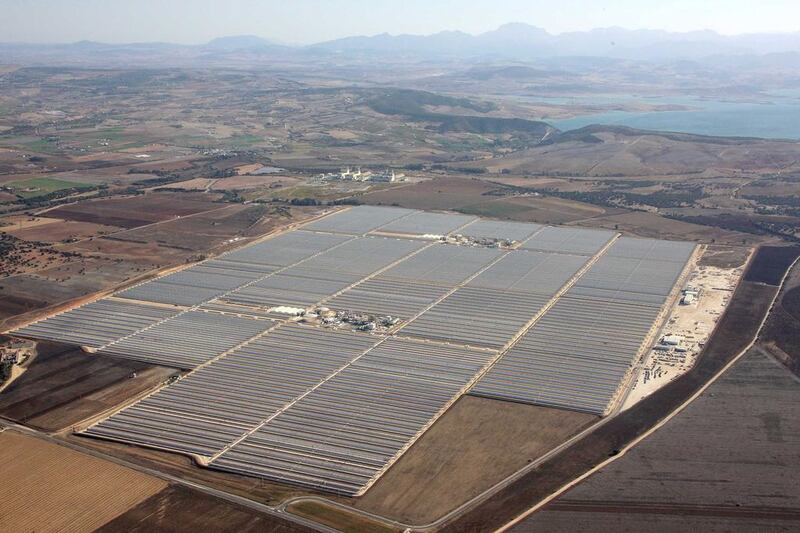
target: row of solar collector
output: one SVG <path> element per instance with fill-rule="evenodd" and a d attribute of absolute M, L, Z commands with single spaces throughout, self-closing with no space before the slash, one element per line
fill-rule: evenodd
<path fill-rule="evenodd" d="M 606 413 L 644 343 L 656 324 L 660 312 L 694 251 L 694 244 L 622 237 L 617 240 L 576 282 L 520 339 L 482 378 L 472 390 L 471 394 L 540 405 L 583 411 L 600 415 Z"/>
<path fill-rule="evenodd" d="M 348 494 L 357 494 L 464 388 L 493 354 L 408 340 L 378 337 L 286 324 L 200 369 L 181 380 L 86 430 L 88 435 L 212 458 L 212 467 L 298 484 L 309 484 Z M 253 449 L 270 449 L 253 455 Z M 247 438 L 225 450 L 248 433 Z M 337 462 L 335 469 L 324 467 Z"/>

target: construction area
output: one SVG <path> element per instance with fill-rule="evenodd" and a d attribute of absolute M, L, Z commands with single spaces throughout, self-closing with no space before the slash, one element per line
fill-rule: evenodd
<path fill-rule="evenodd" d="M 627 408 L 691 369 L 711 336 L 729 303 L 745 269 L 744 265 L 734 268 L 725 268 L 696 264 L 680 294 L 679 304 L 673 307 L 668 319 L 664 324 L 659 339 L 639 365 L 638 373 L 631 389 L 623 404 L 623 408 Z"/>
<path fill-rule="evenodd" d="M 603 417 L 618 411 L 633 390 L 642 391 L 640 371 L 664 335 L 691 338 L 699 347 L 714 325 L 704 315 L 717 317 L 730 296 L 719 287 L 734 288 L 738 278 L 695 266 L 699 250 L 693 243 L 627 237 L 613 231 L 486 220 L 469 215 L 384 207 L 359 206 L 333 212 L 301 226 L 14 330 L 12 336 L 78 345 L 86 352 L 183 370 L 180 377 L 82 429 L 81 435 L 188 455 L 202 466 L 346 496 L 361 496 L 462 397 L 524 404 Z"/>

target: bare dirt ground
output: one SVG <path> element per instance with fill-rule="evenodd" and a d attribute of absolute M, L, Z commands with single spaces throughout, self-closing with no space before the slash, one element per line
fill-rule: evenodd
<path fill-rule="evenodd" d="M 9 233 L 20 239 L 31 241 L 37 241 L 51 243 L 81 239 L 112 233 L 120 230 L 120 228 L 115 226 L 85 222 L 69 221 L 59 221 L 55 223 L 46 224 L 24 227 L 21 229 L 7 228 L 3 228 Z"/>
<path fill-rule="evenodd" d="M 642 211 L 626 211 L 626 212 L 593 218 L 578 224 L 589 227 L 604 227 L 643 237 L 678 240 L 688 240 L 705 243 L 730 244 L 742 245 L 742 240 L 753 241 L 769 240 L 762 237 L 723 229 L 666 218 L 654 213 Z"/>
<path fill-rule="evenodd" d="M 488 199 L 478 203 L 459 208 L 460 212 L 486 217 L 506 219 L 524 222 L 535 222 L 545 224 L 560 224 L 587 219 L 591 219 L 605 215 L 625 211 L 621 209 L 602 207 L 574 201 L 551 197 L 544 197 L 532 195 L 526 195 Z"/>
<path fill-rule="evenodd" d="M 417 442 L 364 496 L 355 501 L 355 507 L 407 523 L 424 524 L 435 520 L 542 455 L 596 420 L 592 415 L 470 396 L 464 396 Z"/>
<path fill-rule="evenodd" d="M 745 531 L 791 531 L 800 527 L 800 483 L 795 474 L 800 463 L 797 452 L 800 441 L 800 383 L 776 362 L 755 348 L 733 368 L 684 411 L 641 444 L 512 530 L 516 532 L 541 531 L 618 531 L 622 532 L 691 530 L 712 532 Z"/>
<path fill-rule="evenodd" d="M 287 508 L 290 513 L 310 519 L 318 523 L 326 525 L 344 533 L 399 533 L 401 529 L 388 526 L 361 515 L 354 514 L 335 507 L 314 501 L 291 503 Z"/>
<path fill-rule="evenodd" d="M 239 532 L 255 532 L 298 533 L 308 531 L 307 528 L 212 497 L 183 487 L 173 485 L 146 499 L 96 530 L 100 533 L 152 532 L 156 531 L 181 533 L 234 531 Z"/>
<path fill-rule="evenodd" d="M 364 194 L 360 199 L 365 203 L 375 205 L 398 205 L 403 207 L 427 210 L 451 210 L 456 209 L 491 199 L 491 196 L 485 196 L 491 191 L 496 190 L 500 187 L 478 179 L 453 177 L 436 177 L 435 179 L 400 186 L 395 188 Z"/>
<path fill-rule="evenodd" d="M 0 463 L 2 467 L 2 481 L 0 485 L 0 530 L 48 532 L 62 531 L 85 532 L 92 531 L 162 490 L 166 485 L 164 481 L 32 437 L 21 435 L 10 429 L 0 433 Z"/>
<path fill-rule="evenodd" d="M 144 391 L 164 381 L 177 370 L 112 357 L 88 355 L 77 348 L 59 344 L 41 343 L 37 347 L 39 352 L 26 371 L 5 390 L 0 397 L 0 414 L 6 418 L 48 431 L 57 431 L 116 406 Z"/>
<path fill-rule="evenodd" d="M 780 295 L 762 335 L 765 347 L 770 353 L 788 367 L 791 371 L 800 377 L 800 265 L 796 265 L 792 271 Z"/>
<path fill-rule="evenodd" d="M 105 224 L 129 228 L 209 210 L 215 207 L 213 201 L 218 197 L 213 195 L 182 193 L 151 193 L 132 197 L 93 200 L 55 208 L 47 212 L 47 216 L 72 220 Z"/>

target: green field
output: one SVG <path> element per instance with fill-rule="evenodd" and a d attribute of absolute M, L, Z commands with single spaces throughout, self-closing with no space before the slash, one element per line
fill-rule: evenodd
<path fill-rule="evenodd" d="M 92 187 L 88 184 L 49 178 L 32 178 L 27 180 L 7 182 L 4 185 L 12 188 L 14 193 L 24 198 L 32 198 L 48 194 L 59 190 L 86 187 Z"/>

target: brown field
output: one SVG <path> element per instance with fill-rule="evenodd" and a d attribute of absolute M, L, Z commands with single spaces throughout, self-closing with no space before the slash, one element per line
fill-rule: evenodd
<path fill-rule="evenodd" d="M 53 532 L 57 531 L 86 532 L 94 530 L 163 489 L 167 484 L 163 481 L 71 450 L 61 446 L 6 430 L 0 434 L 0 463 L 3 467 L 0 489 L 0 531 L 22 531 Z"/>
<path fill-rule="evenodd" d="M 744 234 L 739 232 L 666 218 L 654 213 L 639 211 L 631 211 L 594 218 L 580 225 L 591 227 L 602 227 L 645 237 L 678 240 L 688 240 L 705 243 L 734 244 L 742 245 L 742 239 L 746 239 L 749 243 L 763 241 L 768 239 L 750 234 Z"/>
<path fill-rule="evenodd" d="M 252 532 L 297 533 L 308 531 L 308 529 L 273 516 L 257 512 L 181 486 L 171 485 L 100 527 L 97 531 L 101 533 L 164 532 L 186 533 L 205 532 Z"/>
<path fill-rule="evenodd" d="M 739 531 L 796 531 L 800 526 L 800 485 L 795 474 L 800 465 L 800 418 L 796 415 L 800 400 L 800 383 L 776 362 L 755 348 L 684 411 L 617 461 L 609 465 L 514 528 L 515 532 L 617 531 L 622 532 L 652 531 L 657 532 L 686 531 L 720 532 Z"/>
<path fill-rule="evenodd" d="M 86 448 L 94 449 L 106 454 L 124 459 L 131 462 L 166 473 L 179 476 L 184 479 L 198 482 L 228 492 L 242 496 L 270 505 L 276 505 L 292 497 L 311 494 L 307 491 L 286 485 L 277 484 L 251 477 L 204 468 L 196 465 L 192 459 L 183 455 L 119 443 L 86 437 L 76 434 L 64 435 L 67 440 Z M 327 497 L 327 494 L 317 493 Z"/>
<path fill-rule="evenodd" d="M 390 533 L 403 531 L 398 528 L 394 528 L 357 514 L 351 513 L 338 508 L 313 501 L 291 503 L 286 509 L 291 513 L 306 518 L 333 528 L 344 533 Z"/>
<path fill-rule="evenodd" d="M 211 188 L 213 190 L 239 190 L 265 188 L 276 186 L 281 186 L 286 187 L 296 185 L 302 181 L 298 178 L 276 175 L 241 175 L 220 179 L 215 181 Z"/>
<path fill-rule="evenodd" d="M 586 414 L 469 396 L 463 396 L 384 475 L 364 496 L 355 501 L 355 507 L 407 523 L 424 524 L 435 520 L 531 462 L 598 419 L 594 416 Z"/>
<path fill-rule="evenodd" d="M 56 208 L 47 212 L 49 216 L 78 221 L 98 223 L 130 228 L 170 219 L 175 217 L 188 215 L 221 207 L 213 202 L 218 196 L 199 193 L 148 193 L 148 194 L 130 197 L 93 200 Z"/>
<path fill-rule="evenodd" d="M 765 343 L 765 348 L 795 374 L 800 376 L 800 266 L 796 265 L 790 273 L 760 339 Z"/>
<path fill-rule="evenodd" d="M 506 219 L 525 222 L 534 222 L 546 224 L 559 224 L 597 217 L 612 213 L 623 212 L 622 209 L 600 207 L 585 203 L 551 197 L 522 196 L 492 199 L 475 204 L 457 208 L 460 212 L 484 217 Z"/>
<path fill-rule="evenodd" d="M 3 417 L 48 431 L 57 431 L 108 410 L 158 385 L 177 372 L 176 370 L 108 356 L 88 355 L 78 348 L 42 342 L 38 346 L 39 353 L 32 361 L 25 372 L 5 389 L 0 397 L 0 413 Z M 131 377 L 135 371 L 137 377 Z"/>
<path fill-rule="evenodd" d="M 701 257 L 698 264 L 702 266 L 713 266 L 721 268 L 735 268 L 743 265 L 747 260 L 751 252 L 750 248 L 738 246 L 731 246 L 709 245 Z"/>
<path fill-rule="evenodd" d="M 493 198 L 485 194 L 500 188 L 484 181 L 478 179 L 449 177 L 443 177 L 412 184 L 404 185 L 390 189 L 364 194 L 360 199 L 365 203 L 375 205 L 397 205 L 409 208 L 436 210 L 451 210 L 488 200 Z"/>
<path fill-rule="evenodd" d="M 7 227 L 6 231 L 21 239 L 31 241 L 38 241 L 48 243 L 53 243 L 77 239 L 84 239 L 100 235 L 118 232 L 121 228 L 113 226 L 86 222 L 70 221 L 60 221 L 57 223 L 44 224 L 18 230 L 13 230 Z"/>
<path fill-rule="evenodd" d="M 62 249 L 66 251 L 73 251 L 78 252 L 85 256 L 124 261 L 140 265 L 147 265 L 151 268 L 183 262 L 190 251 L 189 248 L 180 249 L 169 246 L 163 246 L 154 242 L 135 242 L 122 240 L 123 235 L 114 238 L 102 237 L 88 241 L 66 245 Z"/>
<path fill-rule="evenodd" d="M 195 251 L 208 250 L 235 236 L 246 237 L 267 233 L 281 225 L 303 219 L 305 214 L 313 210 L 294 208 L 286 211 L 291 214 L 292 218 L 285 217 L 267 205 L 224 204 L 223 208 L 189 217 L 185 217 L 153 226 L 133 230 L 118 236 L 120 240 L 142 243 L 150 243 Z"/>

